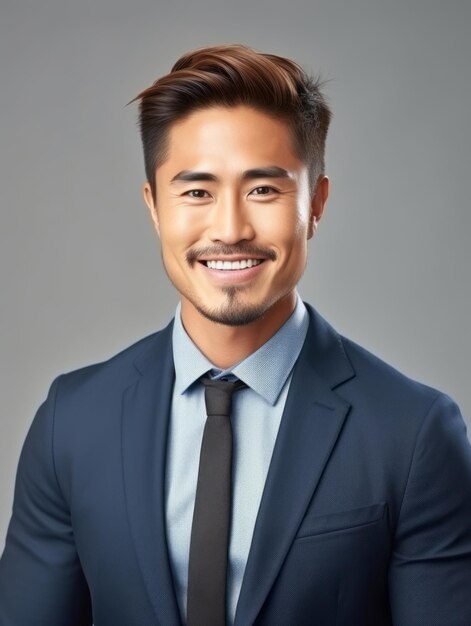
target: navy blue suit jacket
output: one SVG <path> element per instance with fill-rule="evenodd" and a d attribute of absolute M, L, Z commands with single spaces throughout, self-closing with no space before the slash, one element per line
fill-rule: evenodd
<path fill-rule="evenodd" d="M 236 615 L 235 626 L 370 626 L 471 626 L 471 453 L 460 411 L 449 397 L 409 379 L 339 334 L 309 306 L 310 326 L 302 352 L 296 364 L 257 519 Z M 97 626 L 179 626 L 180 621 L 169 562 L 164 523 L 164 473 L 168 421 L 174 374 L 170 326 L 143 340 L 108 361 L 56 378 L 29 431 L 20 459 L 12 518 L 0 567 L 0 626 Z"/>

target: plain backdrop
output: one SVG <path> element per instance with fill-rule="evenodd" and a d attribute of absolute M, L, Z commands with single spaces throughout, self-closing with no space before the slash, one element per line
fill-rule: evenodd
<path fill-rule="evenodd" d="M 15 472 L 21 446 L 35 412 L 55 375 L 108 357 L 169 321 L 178 300 L 162 269 L 159 248 L 140 192 L 144 177 L 135 106 L 125 104 L 167 70 L 180 55 L 191 48 L 217 43 L 245 43 L 263 51 L 286 55 L 329 80 L 326 90 L 334 113 L 326 156 L 332 191 L 326 212 L 310 248 L 310 261 L 299 291 L 339 330 L 412 377 L 447 392 L 459 403 L 465 416 L 471 417 L 470 362 L 471 340 L 470 237 L 471 75 L 471 3 L 467 0 L 298 0 L 158 2 L 153 0 L 2 0 L 0 11 L 0 274 L 1 278 L 0 397 L 0 551 L 10 515 Z"/>

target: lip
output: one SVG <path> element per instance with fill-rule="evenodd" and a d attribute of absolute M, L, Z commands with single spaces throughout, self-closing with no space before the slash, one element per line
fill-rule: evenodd
<path fill-rule="evenodd" d="M 237 254 L 239 255 L 225 256 L 211 256 L 198 259 L 199 263 L 205 263 L 208 261 L 227 261 L 232 262 L 246 260 L 248 259 L 265 261 L 267 258 L 260 256 L 254 255 L 248 254 L 250 255 L 244 254 L 246 255 Z"/>
<path fill-rule="evenodd" d="M 264 266 L 267 261 L 264 259 L 259 259 L 263 261 L 254 267 L 237 270 L 225 270 L 211 269 L 203 262 L 198 263 L 198 265 L 209 279 L 217 285 L 220 286 L 226 286 L 242 284 L 253 279 L 262 271 Z M 247 256 L 239 257 L 224 257 L 224 260 L 229 261 L 236 261 L 249 258 Z M 223 260 L 221 257 L 207 258 L 203 261 L 216 260 Z M 249 257 L 254 259 L 259 257 Z"/>

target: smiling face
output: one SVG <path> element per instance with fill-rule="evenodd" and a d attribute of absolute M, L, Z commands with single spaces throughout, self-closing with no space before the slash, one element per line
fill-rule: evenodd
<path fill-rule="evenodd" d="M 294 308 L 296 286 L 305 268 L 307 256 L 307 241 L 312 235 L 327 199 L 328 181 L 325 177 L 319 179 L 314 197 L 310 198 L 307 167 L 295 154 L 290 129 L 286 123 L 246 106 L 231 107 L 212 107 L 196 111 L 171 127 L 169 134 L 168 157 L 156 170 L 156 200 L 155 205 L 149 184 L 145 186 L 144 194 L 161 241 L 162 257 L 168 276 L 181 295 L 183 320 L 187 328 L 201 316 L 216 323 L 234 326 L 249 324 L 263 317 L 263 324 L 274 324 L 274 330 L 285 321 Z"/>

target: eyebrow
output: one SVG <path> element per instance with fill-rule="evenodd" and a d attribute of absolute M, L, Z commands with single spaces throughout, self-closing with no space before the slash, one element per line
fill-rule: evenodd
<path fill-rule="evenodd" d="M 292 175 L 285 169 L 278 166 L 268 166 L 270 167 L 255 168 L 244 171 L 242 175 L 242 181 L 245 181 L 262 178 L 292 178 Z M 181 182 L 208 181 L 216 182 L 219 180 L 217 176 L 211 173 L 191 170 L 182 170 L 171 179 L 170 183 Z"/>

